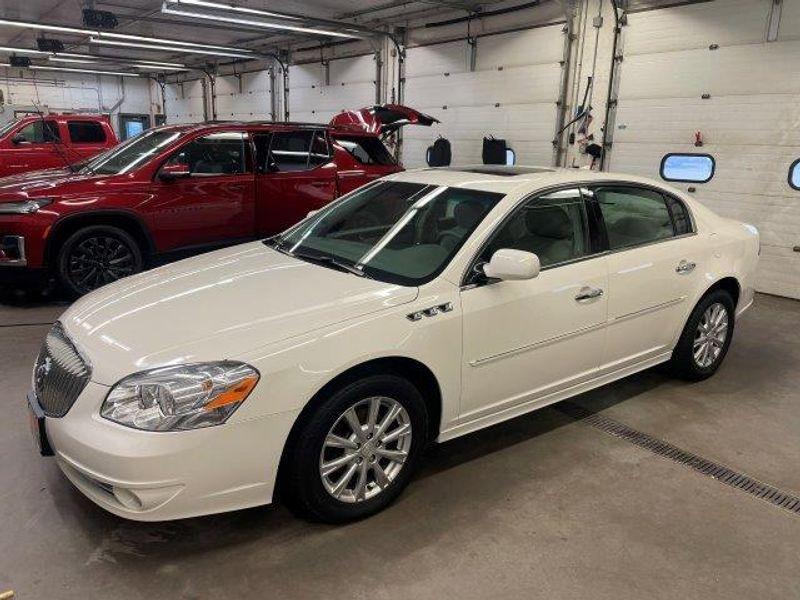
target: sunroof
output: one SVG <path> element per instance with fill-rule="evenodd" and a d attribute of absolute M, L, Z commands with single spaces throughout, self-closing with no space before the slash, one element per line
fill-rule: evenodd
<path fill-rule="evenodd" d="M 447 167 L 441 170 L 448 170 L 458 172 L 482 174 L 486 175 L 505 176 L 509 177 L 514 176 L 530 174 L 550 173 L 554 171 L 553 169 L 541 167 L 507 166 L 501 165 L 484 165 L 480 166 L 452 167 Z"/>

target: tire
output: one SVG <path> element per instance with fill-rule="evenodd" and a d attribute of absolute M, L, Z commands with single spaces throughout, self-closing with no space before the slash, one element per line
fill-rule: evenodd
<path fill-rule="evenodd" d="M 343 523 L 368 517 L 384 509 L 398 497 L 409 481 L 417 466 L 421 452 L 427 442 L 428 416 L 426 405 L 418 389 L 405 379 L 392 375 L 373 375 L 344 386 L 323 402 L 299 429 L 291 446 L 287 448 L 285 477 L 282 490 L 285 503 L 298 515 L 311 520 L 332 523 Z M 352 409 L 362 428 L 361 434 L 357 435 L 344 414 Z M 378 406 L 374 436 L 370 436 L 370 408 L 377 400 Z M 406 426 L 409 431 L 379 447 L 379 436 L 390 436 Z M 392 410 L 397 410 L 398 405 L 402 412 L 380 433 L 380 426 Z M 356 443 L 359 447 L 340 447 L 327 445 L 326 441 Z M 401 464 L 386 458 L 381 452 L 393 453 L 394 459 L 406 452 Z M 324 465 L 330 470 L 337 459 L 342 465 L 325 476 Z M 340 492 L 333 487 L 349 474 Z M 328 437 L 332 433 L 339 438 Z M 378 469 L 385 475 L 381 478 Z"/>
<path fill-rule="evenodd" d="M 83 228 L 70 235 L 57 251 L 57 278 L 62 288 L 73 297 L 78 297 L 102 286 L 122 278 L 143 271 L 143 255 L 141 249 L 135 239 L 125 231 L 117 227 L 105 225 L 96 225 Z"/>
<path fill-rule="evenodd" d="M 727 291 L 719 289 L 709 293 L 700 300 L 692 312 L 685 326 L 668 364 L 670 372 L 675 376 L 690 381 L 700 381 L 711 377 L 721 365 L 729 349 L 733 336 L 735 321 L 735 307 L 733 299 Z M 704 328 L 717 309 L 723 310 L 724 315 L 717 318 L 728 321 L 723 334 L 708 336 L 700 330 L 702 323 Z M 704 344 L 701 338 L 705 334 L 710 344 Z M 719 323 L 713 331 L 721 331 Z M 705 347 L 709 348 L 708 354 L 704 354 Z M 716 341 L 710 340 L 712 336 Z"/>

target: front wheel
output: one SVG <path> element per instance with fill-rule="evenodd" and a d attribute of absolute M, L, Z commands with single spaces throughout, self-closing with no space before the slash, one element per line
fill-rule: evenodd
<path fill-rule="evenodd" d="M 728 351 L 733 336 L 735 313 L 734 302 L 730 294 L 724 290 L 715 290 L 701 299 L 688 319 L 670 362 L 671 371 L 677 376 L 692 381 L 700 381 L 713 375 L 721 365 Z"/>
<path fill-rule="evenodd" d="M 143 258 L 142 253 L 135 239 L 125 231 L 114 226 L 98 225 L 86 227 L 77 231 L 68 237 L 58 252 L 57 273 L 59 281 L 68 293 L 74 296 L 80 296 L 100 287 L 141 271 L 143 267 Z"/>
<path fill-rule="evenodd" d="M 287 504 L 302 516 L 325 522 L 340 523 L 367 517 L 385 508 L 400 494 L 412 475 L 425 442 L 428 428 L 426 405 L 418 390 L 408 380 L 392 375 L 374 375 L 345 386 L 319 407 L 303 426 L 292 447 L 288 449 L 286 482 Z"/>

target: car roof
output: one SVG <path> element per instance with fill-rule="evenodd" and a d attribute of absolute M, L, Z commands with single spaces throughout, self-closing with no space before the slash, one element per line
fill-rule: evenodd
<path fill-rule="evenodd" d="M 586 169 L 560 168 L 537 166 L 518 166 L 469 165 L 458 167 L 444 167 L 415 169 L 394 174 L 387 179 L 480 190 L 507 194 L 519 192 L 523 193 L 553 186 L 568 185 L 586 185 L 605 182 L 627 182 L 653 186 L 679 193 L 668 185 L 652 179 L 635 175 L 593 171 Z"/>
<path fill-rule="evenodd" d="M 188 132 L 204 132 L 225 131 L 235 128 L 245 128 L 249 130 L 262 130 L 266 131 L 277 130 L 295 130 L 299 129 L 316 130 L 324 130 L 343 135 L 350 136 L 376 137 L 377 134 L 365 131 L 352 130 L 348 128 L 338 128 L 325 123 L 278 121 L 222 121 L 218 120 L 199 123 L 163 125 L 152 129 Z"/>

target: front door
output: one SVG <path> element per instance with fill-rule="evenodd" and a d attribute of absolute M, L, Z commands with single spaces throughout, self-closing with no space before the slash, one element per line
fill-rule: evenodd
<path fill-rule="evenodd" d="M 199 136 L 189 141 L 173 153 L 162 166 L 153 183 L 154 195 L 153 210 L 156 227 L 157 246 L 163 250 L 230 242 L 255 236 L 254 213 L 254 178 L 246 149 L 246 134 L 238 131 L 226 131 Z"/>
<path fill-rule="evenodd" d="M 269 235 L 280 232 L 302 220 L 311 212 L 323 207 L 337 197 L 336 165 L 331 159 L 330 145 L 324 130 L 296 129 L 255 135 L 257 185 L 256 200 L 256 216 L 258 235 Z"/>
<path fill-rule="evenodd" d="M 488 261 L 495 251 L 505 247 L 536 253 L 542 266 L 540 274 L 532 280 L 492 282 L 480 281 L 462 290 L 463 331 L 463 350 L 461 419 L 467 421 L 533 401 L 547 402 L 548 395 L 591 378 L 596 374 L 602 357 L 607 313 L 607 256 L 595 253 L 585 204 L 578 189 L 567 189 L 526 201 L 494 235 L 477 262 Z"/>
<path fill-rule="evenodd" d="M 689 309 L 686 304 L 700 285 L 706 254 L 697 235 L 693 235 L 691 221 L 685 207 L 679 200 L 648 188 L 625 185 L 595 187 L 590 193 L 599 206 L 607 233 L 609 249 L 609 318 L 606 353 L 602 370 L 611 372 L 662 355 L 667 352 Z"/>
<path fill-rule="evenodd" d="M 5 143 L 3 175 L 8 175 L 30 171 L 58 167 L 65 167 L 76 161 L 70 157 L 62 142 L 58 123 L 51 119 L 41 119 L 28 123 L 10 135 Z"/>

